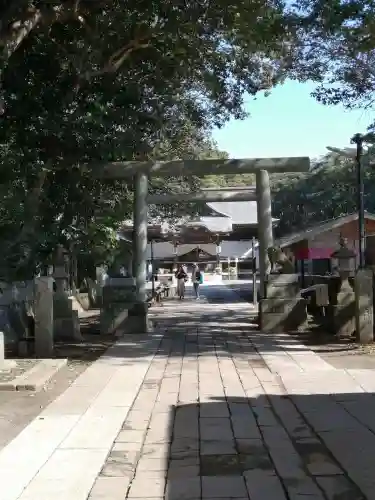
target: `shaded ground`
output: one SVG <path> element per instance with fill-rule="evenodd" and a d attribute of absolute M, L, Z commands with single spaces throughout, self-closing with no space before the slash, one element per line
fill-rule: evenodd
<path fill-rule="evenodd" d="M 115 340 L 114 334 L 101 334 L 99 324 L 99 310 L 95 310 L 93 311 L 85 311 L 80 319 L 81 333 L 83 337 L 83 342 L 57 342 L 55 345 L 55 356 L 59 358 L 68 358 L 68 364 L 71 364 L 75 362 L 91 362 L 97 359 Z"/>
<path fill-rule="evenodd" d="M 311 327 L 308 331 L 295 336 L 294 337 L 318 354 L 328 362 L 337 368 L 358 369 L 375 369 L 375 344 L 364 346 L 350 339 L 336 339 L 333 335 L 317 329 L 311 323 Z M 252 284 L 248 282 L 240 282 L 228 285 L 241 299 L 251 303 L 253 299 L 252 288 Z"/>
<path fill-rule="evenodd" d="M 375 369 L 375 344 L 369 345 L 361 345 L 351 339 L 337 339 L 332 335 L 312 328 L 311 330 L 294 336 L 300 342 L 307 346 L 336 368 L 357 369 Z"/>
<path fill-rule="evenodd" d="M 3 500 L 66 500 L 119 500 L 132 499 L 163 500 L 375 500 L 375 398 L 375 372 L 337 370 L 288 335 L 261 333 L 251 320 L 251 306 L 223 287 L 207 287 L 202 290 L 202 301 L 196 301 L 189 295 L 184 302 L 174 301 L 150 311 L 158 326 L 149 334 L 124 336 L 95 364 L 84 374 L 78 385 L 71 387 L 36 422 L 28 437 L 34 445 L 44 438 L 45 442 L 35 467 L 26 456 L 21 468 L 8 480 L 7 467 L 14 467 L 22 453 L 24 441 L 13 442 L 0 459 L 0 482 L 8 485 L 7 493 L 15 480 L 20 484 Z M 60 434 L 60 424 L 69 420 L 67 430 Z"/>
<path fill-rule="evenodd" d="M 220 300 L 221 292 L 228 300 L 230 296 L 225 289 L 211 287 L 203 290 L 203 300 L 197 304 L 189 297 L 179 306 L 166 305 L 164 310 L 154 310 L 159 327 L 165 334 L 136 399 L 118 435 L 89 496 L 90 500 L 105 498 L 118 499 L 213 500 L 223 499 L 252 500 L 360 500 L 374 498 L 361 491 L 361 485 L 371 491 L 373 473 L 361 468 L 358 459 L 360 455 L 359 444 L 375 450 L 374 426 L 369 430 L 368 419 L 362 420 L 352 403 L 356 402 L 361 407 L 375 408 L 371 394 L 349 394 L 352 387 L 344 379 L 339 392 L 346 386 L 348 394 L 319 394 L 323 384 L 327 387 L 327 370 L 316 371 L 316 365 L 306 374 L 314 382 L 315 392 L 310 395 L 306 384 L 306 393 L 289 396 L 280 374 L 272 373 L 266 363 L 267 355 L 271 354 L 282 362 L 285 356 L 282 346 L 284 341 L 275 336 L 262 336 L 251 324 L 246 303 L 233 310 Z M 299 387 L 299 368 L 295 360 L 295 371 L 290 372 L 290 362 L 285 366 L 286 374 L 291 374 L 295 390 Z M 309 356 L 308 351 L 296 345 L 297 358 Z M 336 372 L 332 368 L 328 380 L 334 381 Z M 236 306 L 239 300 L 232 294 L 232 307 Z M 357 443 L 354 457 L 351 452 L 355 439 Z M 353 439 L 344 440 L 350 430 Z M 134 355 L 129 344 L 130 356 Z"/>

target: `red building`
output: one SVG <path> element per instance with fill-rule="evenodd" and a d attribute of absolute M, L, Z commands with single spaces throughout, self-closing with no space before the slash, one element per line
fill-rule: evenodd
<path fill-rule="evenodd" d="M 347 238 L 349 246 L 358 254 L 359 243 L 358 214 L 354 213 L 334 219 L 309 227 L 305 230 L 287 236 L 280 239 L 276 244 L 291 251 L 297 260 L 305 262 L 305 267 L 309 272 L 318 273 L 327 268 L 330 257 L 333 252 L 338 249 L 338 244 L 340 235 Z M 371 237 L 375 236 L 375 215 L 365 212 L 365 226 L 367 242 L 368 246 L 371 241 Z"/>

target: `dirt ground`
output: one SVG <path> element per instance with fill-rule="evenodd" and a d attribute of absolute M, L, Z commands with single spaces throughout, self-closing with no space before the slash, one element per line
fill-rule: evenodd
<path fill-rule="evenodd" d="M 351 338 L 343 339 L 338 339 L 334 336 L 323 331 L 311 327 L 308 331 L 292 336 L 321 356 L 324 360 L 332 365 L 336 368 L 353 369 L 375 369 L 375 343 L 368 345 L 361 345 Z"/>
<path fill-rule="evenodd" d="M 104 353 L 107 348 L 111 346 L 116 339 L 113 335 L 99 335 L 99 311 L 91 311 L 81 318 L 81 330 L 84 340 L 80 343 L 56 343 L 55 348 L 56 358 L 68 358 L 68 363 L 51 380 L 42 391 L 36 393 L 27 391 L 0 391 L 0 449 L 13 439 L 47 406 L 68 388 L 80 374 L 84 372 L 88 366 Z"/>

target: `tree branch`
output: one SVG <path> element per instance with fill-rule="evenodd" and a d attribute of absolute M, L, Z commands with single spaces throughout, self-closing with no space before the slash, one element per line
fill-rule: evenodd
<path fill-rule="evenodd" d="M 108 61 L 101 69 L 94 71 L 90 71 L 85 73 L 79 77 L 79 82 L 77 85 L 77 91 L 81 87 L 83 83 L 86 83 L 93 79 L 93 78 L 107 74 L 112 74 L 116 73 L 125 61 L 136 51 L 142 49 L 147 48 L 151 46 L 151 42 L 143 40 L 133 40 L 127 44 L 123 47 L 119 49 L 110 57 Z"/>
<path fill-rule="evenodd" d="M 76 0 L 73 5 L 60 5 L 50 8 L 38 8 L 28 9 L 25 13 L 24 19 L 20 19 L 11 23 L 6 32 L 0 35 L 0 43 L 3 47 L 2 54 L 2 59 L 3 65 L 7 63 L 12 55 L 19 47 L 22 43 L 35 28 L 42 24 L 49 26 L 57 22 L 65 22 L 69 20 L 78 20 L 83 23 L 83 19 L 79 13 L 79 0 Z"/>

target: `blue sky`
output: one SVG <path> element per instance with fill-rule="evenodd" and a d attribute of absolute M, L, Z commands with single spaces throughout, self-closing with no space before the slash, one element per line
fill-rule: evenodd
<path fill-rule="evenodd" d="M 315 87 L 311 82 L 303 84 L 289 81 L 273 90 L 271 96 L 265 97 L 259 93 L 255 101 L 249 97 L 246 101 L 246 109 L 250 112 L 251 116 L 245 120 L 233 120 L 220 130 L 215 130 L 213 136 L 221 149 L 227 151 L 232 158 L 299 156 L 308 156 L 315 158 L 327 152 L 326 146 L 345 147 L 350 145 L 350 138 L 357 132 L 366 133 L 367 126 L 375 120 L 375 112 L 362 110 L 346 111 L 342 106 L 325 106 L 317 102 L 310 94 Z"/>

